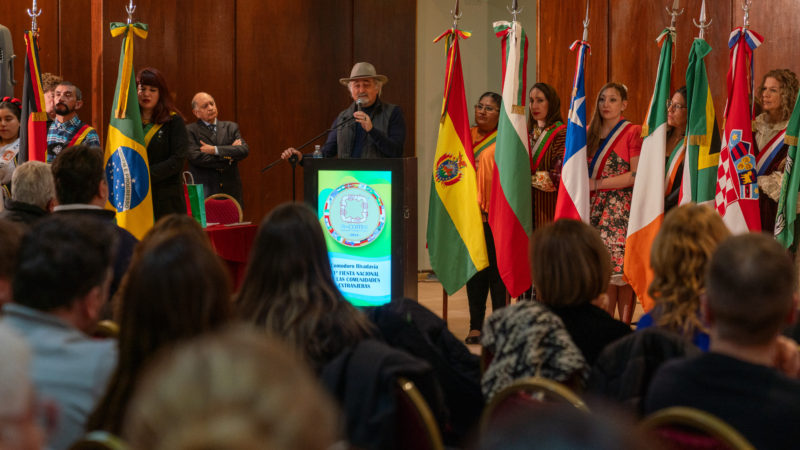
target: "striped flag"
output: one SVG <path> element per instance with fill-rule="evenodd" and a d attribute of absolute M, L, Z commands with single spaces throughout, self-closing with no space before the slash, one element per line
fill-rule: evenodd
<path fill-rule="evenodd" d="M 721 142 L 704 59 L 711 51 L 711 46 L 704 40 L 699 38 L 694 40 L 690 53 L 686 76 L 687 94 L 687 130 L 686 134 L 687 146 L 686 163 L 684 167 L 679 204 L 692 203 L 710 203 L 714 200 Z"/>
<path fill-rule="evenodd" d="M 488 267 L 488 258 L 480 209 L 478 205 L 476 176 L 458 40 L 468 38 L 470 34 L 453 28 L 440 35 L 434 42 L 446 37 L 446 73 L 442 109 L 432 175 L 427 232 L 428 250 L 432 267 L 446 291 L 452 295 L 459 289 L 478 271 Z"/>
<path fill-rule="evenodd" d="M 492 182 L 492 193 L 489 212 L 489 222 L 494 238 L 499 273 L 511 297 L 517 297 L 531 287 L 530 268 L 527 249 L 532 227 L 532 212 L 530 159 L 525 112 L 527 51 L 528 45 L 527 37 L 519 22 L 501 22 L 493 23 L 496 36 L 501 38 L 503 83 L 501 108 L 499 118 L 495 157 L 496 165 Z"/>
<path fill-rule="evenodd" d="M 109 201 L 112 208 L 116 210 L 116 217 L 118 225 L 126 229 L 140 240 L 152 226 L 154 220 L 148 161 L 133 69 L 133 40 L 135 35 L 143 39 L 147 38 L 147 25 L 139 23 L 127 24 L 114 23 L 110 25 L 112 37 L 123 36 L 118 76 L 106 144 L 104 162 L 106 176 L 109 187 Z"/>
<path fill-rule="evenodd" d="M 649 311 L 655 305 L 647 293 L 647 289 L 654 276 L 650 263 L 650 250 L 654 239 L 663 221 L 665 188 L 665 162 L 667 154 L 666 142 L 667 126 L 667 102 L 670 97 L 672 54 L 673 56 L 674 35 L 669 29 L 665 29 L 656 40 L 661 49 L 655 86 L 643 130 L 644 139 L 633 190 L 624 260 L 624 271 L 627 282 L 631 285 L 642 304 L 645 311 Z"/>
<path fill-rule="evenodd" d="M 45 161 L 47 145 L 47 123 L 48 117 L 46 111 L 45 100 L 41 80 L 38 51 L 38 40 L 36 34 L 31 31 L 26 31 L 24 37 L 26 45 L 26 56 L 24 70 L 22 109 L 20 129 L 20 147 L 18 155 L 18 165 L 30 160 L 37 161 Z"/>
<path fill-rule="evenodd" d="M 778 211 L 776 217 L 776 224 L 774 232 L 777 240 L 786 248 L 795 247 L 795 227 L 797 223 L 797 209 L 798 191 L 800 187 L 800 170 L 794 166 L 800 154 L 798 143 L 798 136 L 800 136 L 800 97 L 798 97 L 791 117 L 787 126 L 784 140 L 789 146 L 778 205 Z"/>
<path fill-rule="evenodd" d="M 753 59 L 753 50 L 763 42 L 763 38 L 751 30 L 738 26 L 731 34 L 729 41 L 730 53 L 730 67 L 727 78 L 728 94 L 725 111 L 724 143 L 717 172 L 717 183 L 715 201 L 716 208 L 732 233 L 742 233 L 761 230 L 758 198 L 759 194 L 757 183 L 755 150 L 752 131 Z"/>
<path fill-rule="evenodd" d="M 574 52 L 577 48 L 577 58 L 567 128 L 564 159 L 555 213 L 555 220 L 565 218 L 581 220 L 588 224 L 590 220 L 590 212 L 587 151 L 586 113 L 584 73 L 586 52 L 591 51 L 588 42 L 582 41 L 575 41 L 570 48 Z"/>

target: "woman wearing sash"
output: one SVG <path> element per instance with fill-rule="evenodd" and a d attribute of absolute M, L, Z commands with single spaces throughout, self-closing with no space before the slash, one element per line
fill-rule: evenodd
<path fill-rule="evenodd" d="M 687 124 L 687 87 L 683 86 L 677 90 L 667 104 L 668 115 L 667 120 L 667 134 L 666 149 L 671 152 L 667 155 L 665 168 L 666 172 L 665 185 L 665 201 L 664 210 L 665 214 L 678 204 L 680 192 L 685 154 L 685 135 Z"/>
<path fill-rule="evenodd" d="M 486 308 L 486 297 L 491 291 L 492 309 L 494 311 L 505 306 L 506 298 L 506 290 L 498 271 L 493 236 L 488 223 L 488 213 L 491 196 L 492 178 L 495 165 L 494 157 L 500 106 L 502 98 L 495 92 L 485 92 L 475 106 L 475 119 L 476 125 L 470 129 L 477 175 L 477 200 L 482 211 L 483 225 L 489 260 L 489 266 L 474 275 L 467 283 L 467 292 L 470 315 L 470 330 L 465 340 L 466 344 L 479 344 Z"/>
<path fill-rule="evenodd" d="M 764 77 L 756 98 L 761 107 L 763 112 L 754 119 L 754 138 L 757 150 L 757 166 L 758 184 L 762 195 L 759 196 L 762 230 L 771 233 L 774 229 L 777 210 L 777 201 L 780 193 L 782 173 L 788 151 L 788 146 L 784 144 L 784 137 L 787 125 L 798 94 L 798 79 L 794 73 L 787 69 L 776 69 L 768 72 Z"/>
<path fill-rule="evenodd" d="M 144 68 L 137 75 L 138 97 L 144 129 L 150 175 L 150 180 L 155 220 L 172 213 L 186 214 L 186 207 L 182 184 L 181 175 L 188 152 L 188 137 L 182 115 L 175 106 L 165 80 L 161 72 L 153 68 Z"/>
<path fill-rule="evenodd" d="M 17 164 L 17 156 L 19 151 L 20 141 L 20 132 L 21 102 L 18 98 L 4 97 L 0 102 L 0 212 L 4 209 L 2 204 L 5 198 L 10 198 L 10 187 L 12 176 Z"/>
<path fill-rule="evenodd" d="M 562 121 L 560 110 L 560 100 L 554 88 L 546 83 L 536 83 L 529 92 L 529 108 L 528 123 L 529 141 L 531 152 L 531 167 L 533 194 L 533 210 L 534 228 L 539 228 L 553 221 L 555 210 L 565 147 L 566 126 Z"/>
<path fill-rule="evenodd" d="M 601 90 L 597 100 L 595 110 L 587 132 L 587 153 L 589 161 L 589 178 L 591 212 L 590 222 L 598 230 L 611 255 L 612 273 L 608 293 L 607 311 L 613 316 L 615 309 L 618 309 L 620 318 L 629 323 L 632 316 L 634 304 L 632 287 L 625 283 L 622 277 L 626 235 L 635 174 L 642 145 L 641 126 L 633 124 L 623 118 L 622 114 L 627 106 L 627 87 L 617 83 L 607 83 Z"/>

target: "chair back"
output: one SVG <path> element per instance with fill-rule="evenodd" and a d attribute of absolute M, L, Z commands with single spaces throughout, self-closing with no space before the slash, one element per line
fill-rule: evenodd
<path fill-rule="evenodd" d="M 119 325 L 115 322 L 111 320 L 103 320 L 98 322 L 92 332 L 92 337 L 104 339 L 105 338 L 118 338 L 119 334 Z"/>
<path fill-rule="evenodd" d="M 73 443 L 69 448 L 69 450 L 126 450 L 129 448 L 121 438 L 111 433 L 104 431 L 97 430 L 88 433 L 81 439 Z"/>
<path fill-rule="evenodd" d="M 486 406 L 481 416 L 479 427 L 482 434 L 494 423 L 517 415 L 521 411 L 526 409 L 540 407 L 548 403 L 561 403 L 571 405 L 580 411 L 589 412 L 589 408 L 578 395 L 566 386 L 558 382 L 540 377 L 528 377 L 516 381 L 498 392 Z"/>
<path fill-rule="evenodd" d="M 756 448 L 734 428 L 714 415 L 694 408 L 686 407 L 670 407 L 655 412 L 643 419 L 640 426 L 644 431 L 660 441 L 667 449 L 679 449 L 698 450 L 702 449 L 751 450 Z"/>
<path fill-rule="evenodd" d="M 404 449 L 433 450 L 443 450 L 444 446 L 441 434 L 431 409 L 414 383 L 406 378 L 400 377 L 397 380 L 397 431 L 396 436 L 398 441 L 396 448 Z"/>
<path fill-rule="evenodd" d="M 241 222 L 243 218 L 243 214 L 242 209 L 237 200 L 228 194 L 219 193 L 210 196 L 205 199 L 206 219 L 208 223 L 228 224 Z"/>

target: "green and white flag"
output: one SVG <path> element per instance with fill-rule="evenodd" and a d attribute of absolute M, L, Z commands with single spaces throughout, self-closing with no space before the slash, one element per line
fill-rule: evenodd
<path fill-rule="evenodd" d="M 794 247 L 795 229 L 797 218 L 797 209 L 798 189 L 800 189 L 800 171 L 795 164 L 799 155 L 798 144 L 798 136 L 800 136 L 800 97 L 798 97 L 791 117 L 786 129 L 784 141 L 789 146 L 778 205 L 778 211 L 776 217 L 776 223 L 774 232 L 777 240 L 786 248 Z"/>

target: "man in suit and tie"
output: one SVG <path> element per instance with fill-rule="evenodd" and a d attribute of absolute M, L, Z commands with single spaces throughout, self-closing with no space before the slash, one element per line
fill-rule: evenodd
<path fill-rule="evenodd" d="M 242 205 L 242 186 L 237 163 L 249 155 L 249 148 L 241 137 L 238 124 L 231 122 L 217 120 L 218 112 L 214 98 L 204 92 L 199 92 L 193 97 L 192 104 L 193 113 L 199 120 L 187 126 L 187 130 L 189 138 L 189 167 L 196 183 L 203 184 L 206 197 L 218 193 L 223 193 L 231 195 Z"/>

